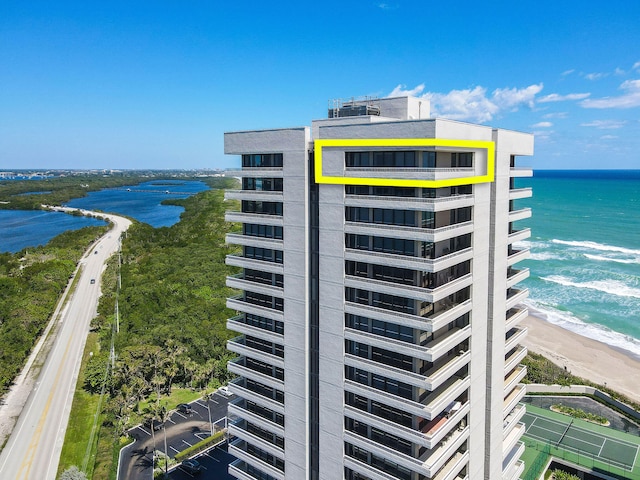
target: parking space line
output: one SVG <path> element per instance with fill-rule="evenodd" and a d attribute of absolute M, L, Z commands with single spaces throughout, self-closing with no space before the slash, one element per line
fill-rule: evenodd
<path fill-rule="evenodd" d="M 204 408 L 207 408 L 206 405 L 203 404 L 199 401 L 194 402 Z"/>
<path fill-rule="evenodd" d="M 177 411 L 175 411 L 174 414 L 179 416 L 185 419 L 187 418 L 186 416 Z"/>
<path fill-rule="evenodd" d="M 176 453 L 180 453 L 180 450 L 179 450 L 172 446 L 169 446 L 169 448 L 170 448 L 176 452 Z"/>
<path fill-rule="evenodd" d="M 182 442 L 189 446 L 190 447 L 193 445 L 187 442 L 183 439 L 182 438 Z"/>

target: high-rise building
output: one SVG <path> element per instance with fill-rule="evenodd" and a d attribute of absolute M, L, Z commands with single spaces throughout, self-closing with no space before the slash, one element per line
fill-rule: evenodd
<path fill-rule="evenodd" d="M 531 235 L 528 229 L 516 229 L 515 222 L 530 216 L 530 209 L 517 209 L 513 201 L 531 196 L 531 189 L 515 187 L 514 177 L 533 175 L 531 169 L 514 168 L 516 156 L 533 154 L 533 135 L 430 117 L 428 101 L 404 97 L 374 100 L 334 102 L 329 109 L 329 118 L 312 122 L 311 127 L 225 133 L 225 154 L 241 155 L 243 168 L 230 174 L 241 177 L 242 189 L 227 192 L 226 198 L 240 201 L 240 211 L 228 212 L 225 218 L 242 226 L 226 241 L 239 246 L 239 253 L 227 256 L 227 264 L 239 267 L 242 273 L 228 278 L 227 285 L 242 291 L 226 304 L 239 313 L 228 321 L 228 328 L 241 334 L 227 344 L 239 356 L 227 366 L 236 376 L 229 388 L 238 397 L 229 404 L 231 442 L 228 450 L 237 458 L 228 469 L 238 479 L 336 480 L 517 479 L 525 467 L 521 461 L 524 408 L 522 404 L 525 348 L 519 345 L 527 330 L 518 324 L 528 313 L 521 303 L 528 291 L 515 286 L 529 274 L 514 265 L 528 256 L 528 250 L 513 245 Z"/>

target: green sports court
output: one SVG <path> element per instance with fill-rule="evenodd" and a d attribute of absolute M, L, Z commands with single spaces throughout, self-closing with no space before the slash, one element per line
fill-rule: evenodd
<path fill-rule="evenodd" d="M 543 457 L 553 456 L 565 459 L 573 463 L 598 471 L 616 473 L 623 476 L 618 478 L 640 478 L 639 452 L 640 448 L 640 438 L 631 435 L 537 407 L 527 405 L 527 411 L 522 420 L 526 426 L 526 432 L 524 436 L 525 443 L 529 449 L 536 449 L 537 464 L 541 461 L 542 452 L 547 454 Z"/>

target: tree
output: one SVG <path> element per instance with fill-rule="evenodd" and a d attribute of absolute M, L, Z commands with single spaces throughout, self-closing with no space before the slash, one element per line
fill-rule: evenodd
<path fill-rule="evenodd" d="M 81 471 L 75 466 L 71 466 L 61 474 L 59 480 L 87 480 L 87 477 L 85 473 Z"/>

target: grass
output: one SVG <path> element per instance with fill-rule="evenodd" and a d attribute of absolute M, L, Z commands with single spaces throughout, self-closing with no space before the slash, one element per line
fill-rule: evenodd
<path fill-rule="evenodd" d="M 71 411 L 59 464 L 58 474 L 74 465 L 82 469 L 88 449 L 89 451 L 89 459 L 85 472 L 88 478 L 92 478 L 96 455 L 97 441 L 96 435 L 90 449 L 87 448 L 90 438 L 96 412 L 99 402 L 100 396 L 90 394 L 83 389 L 85 367 L 91 352 L 95 352 L 98 347 L 97 333 L 90 333 L 87 338 Z M 98 426 L 101 423 L 99 417 Z"/>

